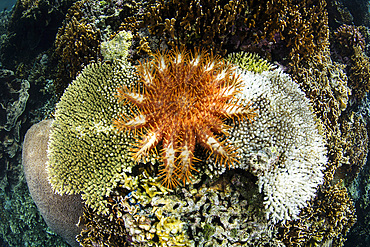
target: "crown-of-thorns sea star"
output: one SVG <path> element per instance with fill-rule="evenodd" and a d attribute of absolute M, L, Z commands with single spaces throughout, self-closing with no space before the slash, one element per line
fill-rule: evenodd
<path fill-rule="evenodd" d="M 220 136 L 227 133 L 228 126 L 224 123 L 225 119 L 252 120 L 255 114 L 249 103 L 244 105 L 234 96 L 239 92 L 240 82 L 239 76 L 235 72 L 235 68 L 219 57 L 198 52 L 191 54 L 183 50 L 175 50 L 170 53 L 157 53 L 152 60 L 140 64 L 137 68 L 141 81 L 139 86 L 130 89 L 125 86 L 117 90 L 119 99 L 136 107 L 136 113 L 133 117 L 129 116 L 122 116 L 114 121 L 114 125 L 120 130 L 140 131 L 141 136 L 132 150 L 137 161 L 144 157 L 159 144 L 163 147 L 161 154 L 163 161 L 160 171 L 164 186 L 175 188 L 182 180 L 184 184 L 189 180 L 192 170 L 196 170 L 193 166 L 195 144 L 199 144 L 204 148 L 211 151 L 216 157 L 216 161 L 223 165 L 231 165 L 235 160 L 236 154 L 231 146 L 220 140 Z"/>

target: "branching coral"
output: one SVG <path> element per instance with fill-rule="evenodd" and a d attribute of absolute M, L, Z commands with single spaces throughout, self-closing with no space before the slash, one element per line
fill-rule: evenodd
<path fill-rule="evenodd" d="M 181 181 L 190 181 L 191 171 L 196 169 L 192 166 L 195 144 L 199 144 L 213 153 L 220 164 L 232 166 L 235 160 L 233 149 L 230 145 L 219 140 L 218 135 L 225 134 L 228 127 L 224 122 L 226 119 L 237 118 L 239 122 L 252 119 L 254 115 L 253 110 L 246 103 L 244 107 L 234 98 L 238 93 L 240 80 L 235 74 L 233 68 L 219 58 L 199 52 L 192 55 L 184 51 L 176 51 L 169 54 L 158 53 L 152 61 L 141 64 L 138 68 L 142 85 L 133 89 L 129 89 L 125 86 L 119 90 L 119 98 L 132 104 L 138 108 L 138 113 L 132 118 L 125 115 L 115 121 L 116 127 L 121 130 L 133 130 L 144 129 L 143 137 L 137 143 L 133 150 L 135 159 L 140 160 L 162 141 L 163 167 L 161 168 L 164 184 L 169 187 L 174 187 Z"/>
<path fill-rule="evenodd" d="M 356 46 L 354 49 L 354 52 L 351 57 L 351 65 L 349 69 L 349 86 L 352 88 L 354 96 L 359 99 L 363 98 L 368 91 L 369 93 L 370 87 L 370 65 L 369 58 L 360 46 Z"/>
<path fill-rule="evenodd" d="M 348 231 L 355 222 L 356 218 L 354 214 L 355 209 L 353 203 L 349 197 L 347 190 L 342 185 L 340 180 L 336 185 L 326 185 L 324 190 L 319 194 L 318 198 L 313 201 L 310 206 L 304 209 L 300 216 L 300 219 L 289 223 L 282 228 L 280 239 L 288 246 L 309 246 L 324 245 L 329 243 L 333 246 L 342 246 L 345 240 L 345 236 Z"/>
<path fill-rule="evenodd" d="M 244 15 L 247 9 L 246 4 L 242 1 L 228 0 L 206 1 L 199 1 L 187 0 L 183 1 L 173 0 L 168 1 L 158 0 L 150 9 L 143 21 L 149 24 L 149 29 L 152 34 L 164 37 L 169 45 L 187 45 L 191 46 L 195 45 L 210 50 L 220 51 L 225 48 L 223 42 L 226 36 L 232 34 L 232 28 L 235 27 L 237 21 Z"/>
<path fill-rule="evenodd" d="M 334 33 L 335 41 L 339 46 L 339 49 L 342 55 L 347 56 L 349 56 L 353 54 L 353 50 L 357 45 L 362 50 L 366 49 L 365 48 L 365 40 L 364 38 L 357 27 L 350 25 L 343 24 L 343 25 L 338 28 L 337 29 Z"/>
<path fill-rule="evenodd" d="M 358 27 L 351 25 L 346 25 L 344 24 L 338 28 L 334 33 L 334 38 L 332 47 L 333 49 L 333 57 L 339 61 L 347 65 L 348 83 L 349 86 L 352 90 L 352 98 L 355 102 L 364 97 L 366 93 L 370 90 L 370 79 L 369 75 L 370 69 L 369 57 L 365 53 L 365 40 Z"/>
<path fill-rule="evenodd" d="M 235 145 L 238 155 L 239 163 L 237 167 L 248 170 L 257 176 L 258 180 L 259 191 L 264 194 L 264 204 L 266 216 L 271 222 L 286 221 L 297 218 L 300 210 L 307 205 L 307 201 L 315 197 L 318 185 L 322 184 L 327 159 L 324 139 L 318 131 L 310 102 L 292 79 L 278 68 L 271 70 L 266 70 L 260 74 L 249 71 L 241 71 L 242 87 L 240 96 L 248 102 L 250 101 L 256 109 L 257 116 L 254 122 L 248 125 L 241 123 L 234 125 L 226 139 Z M 211 161 L 210 167 L 217 170 Z"/>
<path fill-rule="evenodd" d="M 227 0 L 208 1 L 202 0 L 201 1 L 187 0 L 183 1 L 173 0 L 168 1 L 164 0 L 157 0 L 150 4 L 143 15 L 131 20 L 126 20 L 133 23 L 124 23 L 125 28 L 129 30 L 138 30 L 144 27 L 148 27 L 150 34 L 160 39 L 161 45 L 173 47 L 185 46 L 189 48 L 199 47 L 204 48 L 218 54 L 226 54 L 229 47 L 226 43 L 235 33 L 243 21 L 245 16 L 248 12 L 247 2 L 243 1 Z"/>
<path fill-rule="evenodd" d="M 63 91 L 82 69 L 84 65 L 86 65 L 92 61 L 96 61 L 98 57 L 100 40 L 99 31 L 93 29 L 92 25 L 82 22 L 80 22 L 73 16 L 70 21 L 65 23 L 66 24 L 59 29 L 55 42 L 55 55 L 58 62 L 57 71 L 57 79 L 55 83 L 54 82 L 57 93 L 61 94 Z"/>

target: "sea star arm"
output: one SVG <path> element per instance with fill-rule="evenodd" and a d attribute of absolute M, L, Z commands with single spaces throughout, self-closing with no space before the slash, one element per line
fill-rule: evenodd
<path fill-rule="evenodd" d="M 133 149 L 132 150 L 134 154 L 134 159 L 136 160 L 140 160 L 143 156 L 147 156 L 150 150 L 154 148 L 158 143 L 161 139 L 162 135 L 160 130 L 156 130 L 158 131 L 149 131 L 143 139 L 137 143 L 136 147 Z"/>
<path fill-rule="evenodd" d="M 168 138 L 164 138 L 163 151 L 163 163 L 162 167 L 163 167 L 160 171 L 160 176 L 163 180 L 163 184 L 170 188 L 176 187 L 178 185 L 178 181 L 176 177 L 177 166 L 176 161 L 176 143 L 175 143 L 173 135 Z"/>
<path fill-rule="evenodd" d="M 233 163 L 236 159 L 235 158 L 235 153 L 228 146 L 224 145 L 224 143 L 217 140 L 211 131 L 207 129 L 206 130 L 202 129 L 202 130 L 197 132 L 197 136 L 200 136 L 199 141 L 201 145 L 205 148 L 209 150 L 216 155 L 216 161 L 223 165 L 229 164 L 227 165 L 229 165 Z"/>

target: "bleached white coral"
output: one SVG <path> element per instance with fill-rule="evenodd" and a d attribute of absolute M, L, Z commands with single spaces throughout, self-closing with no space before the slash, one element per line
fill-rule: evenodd
<path fill-rule="evenodd" d="M 229 140 L 238 151 L 240 164 L 235 166 L 250 171 L 257 176 L 259 191 L 264 194 L 264 205 L 267 219 L 273 223 L 295 219 L 303 207 L 307 205 L 308 201 L 314 197 L 318 186 L 323 182 L 323 171 L 327 162 L 325 145 L 323 137 L 319 134 L 310 102 L 292 79 L 279 68 L 258 74 L 249 71 L 241 70 L 240 74 L 244 84 L 240 96 L 248 102 L 252 102 L 257 114 L 254 121 L 250 123 L 246 122 L 238 124 L 230 130 Z"/>

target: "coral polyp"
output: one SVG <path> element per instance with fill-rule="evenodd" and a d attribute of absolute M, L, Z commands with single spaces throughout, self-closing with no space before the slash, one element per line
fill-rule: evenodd
<path fill-rule="evenodd" d="M 159 146 L 161 147 L 162 164 L 160 170 L 160 175 L 164 184 L 171 188 L 176 187 L 182 180 L 184 184 L 190 180 L 191 172 L 196 170 L 193 165 L 195 148 L 198 144 L 215 156 L 217 164 L 230 166 L 236 161 L 234 149 L 231 145 L 221 140 L 223 135 L 227 135 L 229 126 L 224 121 L 229 119 L 236 121 L 251 121 L 255 115 L 254 111 L 248 102 L 243 102 L 235 97 L 239 92 L 240 78 L 235 72 L 235 68 L 219 57 L 199 51 L 192 54 L 184 50 L 175 50 L 171 52 L 157 52 L 152 60 L 141 63 L 137 68 L 140 78 L 140 83 L 136 86 L 118 88 L 118 98 L 133 107 L 133 115 L 124 115 L 114 121 L 115 126 L 122 131 L 132 131 L 140 136 L 132 149 L 135 160 L 142 160 Z"/>

